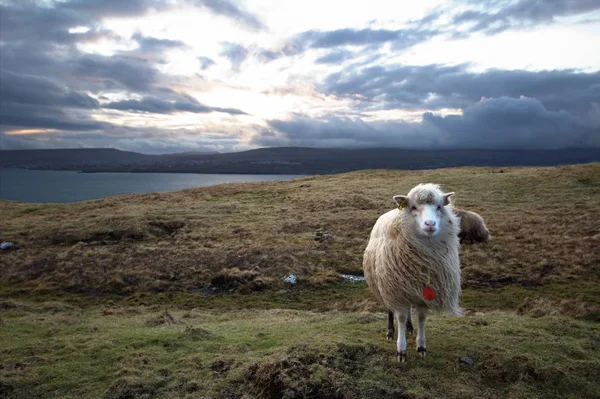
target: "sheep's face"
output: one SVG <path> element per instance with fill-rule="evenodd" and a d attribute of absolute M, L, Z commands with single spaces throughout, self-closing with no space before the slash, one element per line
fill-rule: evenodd
<path fill-rule="evenodd" d="M 421 184 L 411 190 L 408 195 L 398 195 L 393 197 L 396 202 L 408 218 L 413 224 L 414 230 L 424 236 L 431 237 L 436 235 L 445 228 L 443 223 L 446 218 L 443 218 L 447 211 L 444 207 L 449 204 L 449 197 L 455 193 L 442 193 L 437 185 L 429 184 Z"/>

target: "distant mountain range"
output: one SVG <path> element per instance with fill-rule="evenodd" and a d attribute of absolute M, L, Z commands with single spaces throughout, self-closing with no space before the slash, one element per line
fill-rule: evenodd
<path fill-rule="evenodd" d="M 324 149 L 293 147 L 278 147 L 252 150 L 234 153 L 187 153 L 152 155 L 109 149 L 5 150 L 0 152 L 0 167 L 36 169 L 71 170 L 86 172 L 139 172 L 208 173 L 263 174 L 321 174 L 338 173 L 363 169 L 407 169 L 411 170 L 463 166 L 547 166 L 595 162 L 600 161 L 600 148 L 585 149 L 581 148 L 554 150 L 414 150 L 387 148 L 349 149 Z"/>

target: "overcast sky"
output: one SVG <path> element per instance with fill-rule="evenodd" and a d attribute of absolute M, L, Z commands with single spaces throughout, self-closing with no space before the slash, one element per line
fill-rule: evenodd
<path fill-rule="evenodd" d="M 236 0 L 0 0 L 0 149 L 90 147 L 107 147 L 150 153 L 189 151 L 234 151 L 273 146 L 446 148 L 555 148 L 600 146 L 600 0 L 436 1 Z"/>

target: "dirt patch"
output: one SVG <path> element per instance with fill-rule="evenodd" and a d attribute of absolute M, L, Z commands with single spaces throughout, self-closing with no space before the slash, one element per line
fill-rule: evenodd
<path fill-rule="evenodd" d="M 185 226 L 185 222 L 176 220 L 167 220 L 165 221 L 152 221 L 148 222 L 148 225 L 158 230 L 163 233 L 170 235 L 174 234 Z"/>
<path fill-rule="evenodd" d="M 209 368 L 219 374 L 224 374 L 228 372 L 231 368 L 233 364 L 233 359 L 217 359 L 210 364 Z"/>
<path fill-rule="evenodd" d="M 122 378 L 118 378 L 109 388 L 105 394 L 105 399 L 136 399 L 149 398 L 154 396 L 156 390 L 155 387 L 151 386 L 139 379 L 134 377 L 124 377 Z"/>
<path fill-rule="evenodd" d="M 510 285 L 520 285 L 524 287 L 531 288 L 539 285 L 539 282 L 521 279 L 508 275 L 494 275 L 483 272 L 477 270 L 464 277 L 463 284 L 463 288 L 498 288 Z"/>
<path fill-rule="evenodd" d="M 1 301 L 0 304 L 0 310 L 5 310 L 14 309 L 18 307 L 18 304 L 13 301 L 9 300 L 10 301 Z"/>
<path fill-rule="evenodd" d="M 254 291 L 259 291 L 266 288 L 266 283 L 259 277 L 260 275 L 257 271 L 251 270 L 241 270 L 236 267 L 233 268 L 223 269 L 211 279 L 211 285 L 214 287 L 213 292 L 231 292 L 238 291 L 242 293 L 246 293 Z"/>
<path fill-rule="evenodd" d="M 538 369 L 534 361 L 523 355 L 507 357 L 505 357 L 500 354 L 491 356 L 483 361 L 480 369 L 482 379 L 491 384 L 510 384 L 522 381 L 532 383 L 545 384 L 549 383 L 558 384 L 565 373 L 556 368 L 550 368 Z"/>
<path fill-rule="evenodd" d="M 54 256 L 50 257 L 45 257 L 37 259 L 22 266 L 17 276 L 12 276 L 12 280 L 26 281 L 27 280 L 34 280 L 39 278 L 44 275 L 52 274 L 56 269 L 56 261 Z"/>
<path fill-rule="evenodd" d="M 79 242 L 88 243 L 103 243 L 107 244 L 116 242 L 127 239 L 136 240 L 142 240 L 147 236 L 144 232 L 132 229 L 123 229 L 121 230 L 115 230 L 97 231 L 82 235 L 63 233 L 56 231 L 49 234 L 48 239 L 52 245 L 73 245 Z"/>
<path fill-rule="evenodd" d="M 15 387 L 11 384 L 4 381 L 0 380 L 0 396 L 3 398 L 9 398 L 14 392 L 15 391 Z"/>
<path fill-rule="evenodd" d="M 288 398 L 307 397 L 330 398 L 379 397 L 383 398 L 404 397 L 401 389 L 388 390 L 383 387 L 378 393 L 370 392 L 376 396 L 365 396 L 369 393 L 356 390 L 359 388 L 348 389 L 352 385 L 352 379 L 357 377 L 364 373 L 372 362 L 379 361 L 382 356 L 381 350 L 373 346 L 350 345 L 340 344 L 327 353 L 321 353 L 303 346 L 296 346 L 291 348 L 283 359 L 274 361 L 254 364 L 246 370 L 245 377 L 251 384 L 250 389 L 257 397 L 266 398 Z"/>

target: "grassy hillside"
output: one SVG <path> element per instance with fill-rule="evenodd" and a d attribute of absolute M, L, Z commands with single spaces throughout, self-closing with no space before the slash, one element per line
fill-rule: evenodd
<path fill-rule="evenodd" d="M 600 164 L 545 168 L 464 168 L 414 172 L 396 171 L 362 171 L 339 175 L 307 177 L 293 181 L 222 185 L 161 194 L 120 196 L 72 204 L 25 204 L 0 200 L 0 240 L 14 241 L 21 249 L 0 253 L 0 394 L 4 397 L 216 397 L 412 397 L 600 397 L 600 325 Z M 370 229 L 378 216 L 393 207 L 392 195 L 408 192 L 416 183 L 439 182 L 446 191 L 456 191 L 455 204 L 482 214 L 493 236 L 492 243 L 461 248 L 466 318 L 434 316 L 428 326 L 428 358 L 419 359 L 414 352 L 406 365 L 394 362 L 395 345 L 385 341 L 385 315 L 364 284 L 342 283 L 339 272 L 360 273 L 361 258 Z M 300 279 L 296 287 L 285 287 L 281 277 L 295 272 Z M 314 232 L 333 233 L 333 238 L 315 242 Z M 460 356 L 474 359 L 474 365 L 459 364 Z"/>

